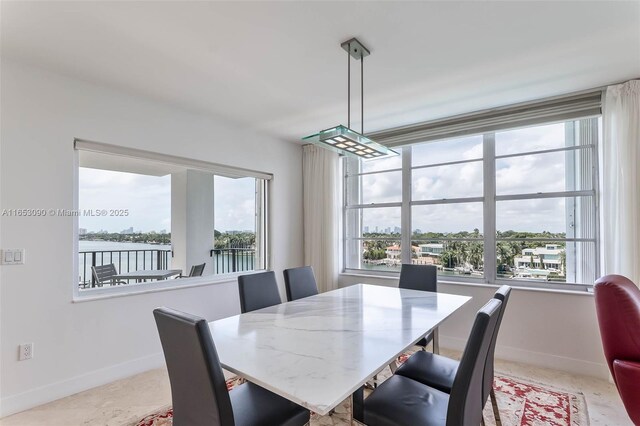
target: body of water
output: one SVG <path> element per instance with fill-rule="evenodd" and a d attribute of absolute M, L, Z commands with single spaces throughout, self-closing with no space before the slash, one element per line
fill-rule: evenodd
<path fill-rule="evenodd" d="M 79 243 L 79 252 L 88 251 L 99 251 L 122 250 L 171 250 L 171 245 L 141 243 L 123 242 L 101 241 L 85 241 L 81 240 Z"/>

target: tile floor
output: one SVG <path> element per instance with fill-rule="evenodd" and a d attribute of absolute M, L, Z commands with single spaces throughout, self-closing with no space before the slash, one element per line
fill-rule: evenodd
<path fill-rule="evenodd" d="M 156 369 L 74 395 L 1 419 L 0 426 L 64 426 L 85 425 L 128 426 L 144 416 L 170 404 L 170 389 L 166 369 Z M 626 414 L 613 384 L 606 381 L 586 376 L 578 376 L 563 372 L 506 361 L 496 360 L 496 370 L 501 373 L 569 390 L 580 391 L 586 398 L 591 425 L 626 426 L 633 426 Z M 339 411 L 333 419 L 323 418 L 313 422 L 314 425 L 346 424 L 342 419 L 345 415 Z M 456 356 L 456 353 L 449 352 L 448 356 Z"/>

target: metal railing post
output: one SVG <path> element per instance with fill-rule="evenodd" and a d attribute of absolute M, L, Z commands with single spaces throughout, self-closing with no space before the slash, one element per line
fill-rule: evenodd
<path fill-rule="evenodd" d="M 97 252 L 92 252 L 92 267 L 95 267 L 96 265 L 97 256 Z M 91 286 L 93 287 L 97 284 L 92 270 L 91 277 Z"/>

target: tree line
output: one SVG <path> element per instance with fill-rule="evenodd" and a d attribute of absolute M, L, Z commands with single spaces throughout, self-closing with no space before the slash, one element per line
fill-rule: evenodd
<path fill-rule="evenodd" d="M 165 233 L 161 234 L 154 232 L 136 233 L 128 234 L 105 232 L 92 232 L 92 233 L 80 235 L 78 240 L 95 241 L 128 242 L 167 245 L 171 244 L 171 233 Z M 221 232 L 215 229 L 213 243 L 215 249 L 236 248 L 255 248 L 256 237 L 255 233 L 246 231 L 229 231 Z"/>
<path fill-rule="evenodd" d="M 100 232 L 91 232 L 93 233 L 84 234 L 79 236 L 79 240 L 92 241 L 130 242 L 136 243 L 159 244 L 168 245 L 171 241 L 171 233 L 164 233 L 162 234 L 154 232 L 124 234 L 120 233 Z"/>
<path fill-rule="evenodd" d="M 465 267 L 470 266 L 477 270 L 483 268 L 484 246 L 483 235 L 477 228 L 470 232 L 466 231 L 451 233 L 425 232 L 425 233 L 414 231 L 412 235 L 412 258 L 418 258 L 417 250 L 419 245 L 430 243 L 443 244 L 443 250 L 439 257 L 439 263 L 443 266 L 448 268 Z M 497 230 L 496 256 L 499 271 L 509 271 L 514 265 L 514 258 L 521 255 L 524 249 L 544 246 L 545 242 L 530 240 L 532 239 L 561 240 L 565 238 L 565 233 L 553 233 L 546 231 L 539 233 L 508 230 L 503 232 Z M 399 233 L 386 233 L 372 232 L 364 233 L 363 238 L 372 238 L 372 240 L 363 240 L 363 260 L 381 260 L 387 258 L 386 250 L 389 246 L 394 245 L 401 246 L 401 237 Z M 566 256 L 562 251 L 561 261 L 564 268 Z M 564 242 L 557 242 L 561 249 L 565 247 Z"/>

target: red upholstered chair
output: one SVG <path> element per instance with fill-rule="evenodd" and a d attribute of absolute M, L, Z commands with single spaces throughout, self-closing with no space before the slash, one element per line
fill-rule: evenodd
<path fill-rule="evenodd" d="M 605 354 L 611 373 L 628 414 L 635 425 L 640 425 L 640 289 L 631 281 L 625 277 L 618 275 L 609 275 L 601 278 L 597 281 L 594 288 L 597 314 Z"/>

